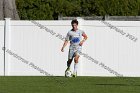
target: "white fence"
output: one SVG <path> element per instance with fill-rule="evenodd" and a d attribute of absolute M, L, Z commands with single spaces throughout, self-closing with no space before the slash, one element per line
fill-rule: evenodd
<path fill-rule="evenodd" d="M 66 68 L 66 63 L 68 56 L 68 45 L 65 49 L 65 53 L 60 51 L 63 44 L 63 41 L 60 35 L 65 36 L 67 32 L 71 29 L 71 20 L 51 21 L 15 21 L 11 21 L 7 19 L 7 23 L 6 30 L 4 30 L 4 21 L 0 21 L 0 75 L 3 76 L 4 74 L 4 63 L 5 65 L 5 74 L 8 76 L 42 76 L 47 75 L 44 73 L 48 73 L 55 76 L 63 76 Z M 78 75 L 83 76 L 116 76 L 115 72 L 124 76 L 131 76 L 140 77 L 140 56 L 140 21 L 107 21 L 106 23 L 101 21 L 87 21 L 78 19 L 80 23 L 78 28 L 85 31 L 88 36 L 88 40 L 84 43 L 82 52 L 86 54 L 81 55 L 79 64 Z M 4 60 L 4 51 L 1 49 L 4 45 L 4 31 L 6 31 L 6 48 L 5 63 Z M 126 34 L 122 35 L 118 30 L 117 32 L 116 28 L 121 30 Z M 111 29 L 111 25 L 117 26 L 115 27 Z M 44 25 L 47 29 L 48 27 L 48 31 L 43 28 Z M 70 68 L 73 70 L 73 63 Z M 132 41 L 132 35 L 135 37 Z M 37 22 L 41 25 L 36 24 L 35 22 Z M 135 43 L 136 37 L 137 39 Z M 94 62 L 92 61 L 94 58 Z M 42 25 L 42 29 L 41 26 Z M 129 32 L 129 36 L 128 35 Z"/>

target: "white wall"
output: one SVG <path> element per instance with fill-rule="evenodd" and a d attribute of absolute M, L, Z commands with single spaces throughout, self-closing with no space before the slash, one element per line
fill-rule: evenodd
<path fill-rule="evenodd" d="M 4 55 L 3 57 L 4 51 L 3 53 L 2 49 L 4 42 L 4 22 L 2 21 L 0 21 L 0 75 L 4 75 Z"/>
<path fill-rule="evenodd" d="M 28 61 L 29 61 L 28 64 L 27 64 L 7 53 L 6 56 L 6 62 L 7 66 L 6 69 L 6 74 L 9 75 L 36 75 L 40 76 L 45 75 L 28 65 L 32 62 L 37 66 L 49 73 L 55 75 L 60 76 L 64 75 L 64 72 L 66 68 L 66 64 L 68 52 L 68 45 L 66 48 L 64 54 L 60 51 L 63 44 L 63 41 L 56 37 L 58 33 L 62 34 L 64 37 L 71 28 L 70 24 L 71 20 L 65 20 L 63 21 L 36 21 L 43 25 L 52 30 L 57 34 L 53 35 L 43 29 L 41 29 L 37 26 L 35 26 L 32 22 L 28 21 L 11 21 L 11 31 L 7 32 L 7 40 L 6 47 L 14 53 Z M 122 35 L 114 30 L 115 29 L 111 29 L 104 24 L 100 21 L 82 21 L 81 19 L 80 29 L 84 30 L 87 34 L 88 36 L 88 40 L 84 43 L 82 52 L 87 54 L 96 60 L 99 61 L 99 64 L 94 64 L 96 63 L 92 62 L 86 58 L 81 56 L 80 61 L 78 74 L 82 76 L 116 76 L 99 65 L 102 61 L 105 65 L 111 68 L 120 74 L 122 74 L 125 76 L 140 76 L 139 68 L 140 62 L 139 64 L 140 58 L 139 59 L 140 51 L 140 41 L 139 39 L 136 43 L 126 37 L 125 35 Z M 111 24 L 116 26 L 124 31 L 124 32 L 129 33 L 140 39 L 140 21 L 107 21 Z M 0 47 L 2 47 L 3 41 L 3 30 L 2 32 L 3 27 L 1 25 L 0 27 Z M 3 57 L 1 56 L 0 57 L 0 69 L 4 69 L 1 65 L 3 65 Z M 2 50 L 0 50 L 0 55 L 1 55 L 3 55 Z M 0 21 L 0 25 L 4 24 Z M 2 75 L 2 72 L 0 72 L 0 75 Z M 73 63 L 72 65 L 72 70 L 73 68 Z"/>

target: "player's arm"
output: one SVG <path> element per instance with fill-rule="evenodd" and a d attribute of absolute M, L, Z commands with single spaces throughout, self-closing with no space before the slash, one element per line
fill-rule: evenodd
<path fill-rule="evenodd" d="M 82 46 L 85 41 L 86 41 L 88 37 L 87 36 L 84 32 L 82 35 L 84 37 L 82 41 L 81 41 L 79 45 Z"/>
<path fill-rule="evenodd" d="M 68 42 L 68 40 L 65 40 L 63 45 L 61 49 L 62 52 L 64 52 L 64 48 L 67 46 Z"/>
<path fill-rule="evenodd" d="M 68 32 L 65 39 L 64 43 L 61 49 L 62 52 L 64 52 L 64 49 L 67 45 L 69 41 L 70 36 L 69 33 L 70 32 Z"/>

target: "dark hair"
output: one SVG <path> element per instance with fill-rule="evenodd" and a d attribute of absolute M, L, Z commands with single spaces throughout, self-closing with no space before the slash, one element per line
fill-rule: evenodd
<path fill-rule="evenodd" d="M 76 23 L 78 26 L 78 22 L 77 19 L 75 19 L 71 21 L 71 25 L 72 24 Z"/>

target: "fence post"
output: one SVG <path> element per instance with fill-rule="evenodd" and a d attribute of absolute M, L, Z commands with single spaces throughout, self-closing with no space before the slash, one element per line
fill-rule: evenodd
<path fill-rule="evenodd" d="M 11 32 L 10 31 L 10 22 L 11 18 L 5 18 L 4 29 L 4 48 L 3 46 L 4 54 L 4 76 L 6 76 L 8 71 L 6 70 L 8 70 L 8 66 L 6 58 L 6 52 L 7 44 L 9 41 L 9 39 L 7 43 L 7 39 L 10 37 L 7 37 L 7 33 Z"/>

